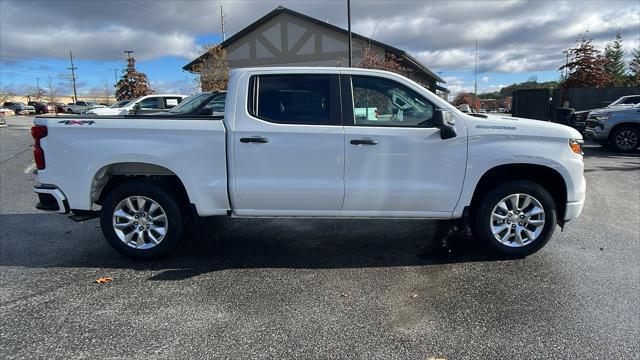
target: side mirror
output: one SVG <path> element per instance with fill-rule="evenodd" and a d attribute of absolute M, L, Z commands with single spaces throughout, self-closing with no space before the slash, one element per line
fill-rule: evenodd
<path fill-rule="evenodd" d="M 434 113 L 434 120 L 435 126 L 441 130 L 441 139 L 447 139 L 452 138 L 457 136 L 457 133 L 455 129 L 455 116 L 451 112 L 446 110 L 436 109 Z"/>

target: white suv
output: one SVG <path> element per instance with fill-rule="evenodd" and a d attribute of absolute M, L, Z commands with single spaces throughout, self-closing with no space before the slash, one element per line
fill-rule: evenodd
<path fill-rule="evenodd" d="M 158 94 L 154 95 L 149 95 L 140 97 L 123 105 L 120 107 L 113 107 L 91 109 L 84 114 L 88 115 L 110 116 L 123 115 L 141 115 L 158 112 L 167 111 L 179 104 L 179 103 L 188 96 L 179 94 Z"/>

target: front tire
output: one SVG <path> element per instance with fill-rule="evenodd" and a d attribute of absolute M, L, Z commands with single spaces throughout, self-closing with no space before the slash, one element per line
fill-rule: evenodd
<path fill-rule="evenodd" d="M 615 150 L 619 152 L 631 152 L 636 150 L 640 144 L 640 133 L 639 128 L 631 126 L 622 126 L 614 129 L 611 134 L 609 143 L 611 147 Z"/>
<path fill-rule="evenodd" d="M 105 198 L 102 205 L 101 218 L 101 227 L 104 235 L 109 244 L 117 251 L 126 256 L 137 259 L 156 259 L 166 256 L 177 247 L 182 237 L 184 220 L 179 206 L 176 200 L 166 188 L 155 182 L 135 180 L 123 184 L 111 191 Z"/>
<path fill-rule="evenodd" d="M 475 237 L 479 238 L 489 250 L 502 257 L 517 258 L 528 256 L 540 250 L 551 238 L 555 229 L 557 213 L 555 201 L 549 192 L 543 187 L 536 183 L 528 181 L 511 181 L 499 185 L 480 200 L 474 211 L 473 228 Z"/>

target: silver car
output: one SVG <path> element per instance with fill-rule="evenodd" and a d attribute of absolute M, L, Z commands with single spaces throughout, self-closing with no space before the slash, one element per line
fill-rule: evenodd
<path fill-rule="evenodd" d="M 604 145 L 608 145 L 615 150 L 623 152 L 636 151 L 640 145 L 640 102 L 632 107 L 622 108 L 606 108 L 590 112 L 587 118 L 584 134 L 587 139 L 592 139 Z"/>

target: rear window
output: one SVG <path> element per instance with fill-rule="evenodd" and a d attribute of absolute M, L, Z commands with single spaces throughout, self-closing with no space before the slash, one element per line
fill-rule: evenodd
<path fill-rule="evenodd" d="M 252 89 L 250 109 L 250 114 L 263 120 L 280 123 L 297 124 L 329 124 L 331 111 L 330 90 L 330 75 L 262 75 L 252 77 Z"/>

